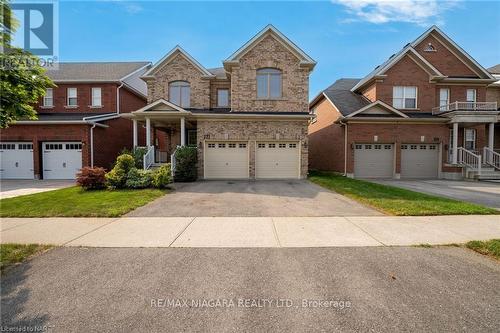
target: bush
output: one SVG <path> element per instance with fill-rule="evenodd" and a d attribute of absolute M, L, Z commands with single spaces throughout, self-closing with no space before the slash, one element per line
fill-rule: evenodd
<path fill-rule="evenodd" d="M 127 188 L 137 189 L 150 187 L 152 183 L 153 173 L 149 170 L 143 170 L 135 168 L 132 168 L 127 175 L 127 177 L 125 185 Z"/>
<path fill-rule="evenodd" d="M 121 155 L 125 154 L 130 155 L 134 158 L 135 166 L 138 170 L 143 168 L 143 157 L 146 153 L 147 152 L 147 148 L 143 147 L 137 147 L 132 150 L 125 148 L 121 151 Z"/>
<path fill-rule="evenodd" d="M 90 168 L 92 167 L 84 167 L 78 172 L 76 182 L 80 186 L 85 190 L 92 190 L 101 189 L 105 188 L 106 183 L 105 170 L 104 168 L 98 167 Z"/>
<path fill-rule="evenodd" d="M 129 171 L 134 167 L 135 163 L 134 159 L 131 155 L 127 154 L 123 154 L 117 157 L 116 163 L 114 167 L 111 171 L 106 174 L 106 180 L 108 187 L 113 188 L 121 188 L 125 187 L 125 185 Z"/>
<path fill-rule="evenodd" d="M 197 180 L 197 149 L 194 147 L 183 146 L 185 147 L 179 147 L 176 151 L 176 167 L 175 171 L 174 178 L 176 182 L 189 182 Z"/>
<path fill-rule="evenodd" d="M 172 181 L 171 164 L 165 164 L 153 172 L 152 179 L 152 185 L 157 188 L 166 188 Z"/>

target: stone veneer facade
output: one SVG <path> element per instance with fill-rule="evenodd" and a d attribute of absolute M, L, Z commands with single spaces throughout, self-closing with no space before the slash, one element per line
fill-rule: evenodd
<path fill-rule="evenodd" d="M 307 132 L 308 120 L 204 120 L 199 120 L 197 124 L 198 150 L 198 174 L 201 179 L 204 175 L 203 169 L 204 141 L 224 141 L 228 140 L 237 141 L 248 141 L 250 154 L 249 163 L 249 168 L 250 178 L 255 178 L 255 152 L 256 142 L 263 141 L 274 141 L 279 142 L 300 141 L 301 161 L 301 178 L 306 178 L 308 170 L 308 145 Z"/>

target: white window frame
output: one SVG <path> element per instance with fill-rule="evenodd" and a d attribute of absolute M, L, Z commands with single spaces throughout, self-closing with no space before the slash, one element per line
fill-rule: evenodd
<path fill-rule="evenodd" d="M 283 94 L 283 81 L 282 70 L 275 68 L 261 68 L 257 70 L 256 77 L 257 99 L 265 99 L 267 100 L 272 99 L 278 99 L 282 98 Z M 271 77 L 275 77 L 279 77 L 279 96 L 271 96 Z M 259 78 L 264 78 L 266 81 L 265 94 L 259 94 Z"/>
<path fill-rule="evenodd" d="M 190 83 L 187 81 L 180 80 L 176 81 L 173 81 L 169 83 L 168 87 L 169 97 L 169 101 L 181 107 L 185 108 L 189 108 L 190 106 Z M 173 89 L 178 89 L 178 103 L 176 103 L 173 99 Z M 183 97 L 185 97 L 186 92 L 187 94 L 187 103 L 183 103 Z"/>
<path fill-rule="evenodd" d="M 476 138 L 477 136 L 476 129 L 472 128 L 465 128 L 464 131 L 464 147 L 465 149 L 475 151 L 476 147 Z M 472 140 L 467 140 L 467 133 L 472 133 Z M 472 142 L 472 148 L 467 147 L 467 142 Z"/>
<path fill-rule="evenodd" d="M 217 89 L 217 107 L 229 107 L 229 89 L 225 88 L 221 89 Z M 223 91 L 225 91 L 227 95 L 226 96 L 226 102 L 225 104 L 221 104 L 221 99 L 219 93 Z"/>
<path fill-rule="evenodd" d="M 67 104 L 65 104 L 69 107 L 77 107 L 78 105 L 78 92 L 77 88 L 71 87 L 73 88 L 67 88 Z M 75 100 L 75 104 L 70 104 L 70 100 L 73 99 Z M 70 92 L 74 91 L 74 95 L 73 97 L 71 93 Z"/>
<path fill-rule="evenodd" d="M 448 88 L 440 88 L 439 93 L 439 107 L 443 107 L 449 104 L 450 102 L 450 89 Z M 443 98 L 442 100 L 442 92 L 443 92 L 446 91 L 446 102 Z"/>
<path fill-rule="evenodd" d="M 476 103 L 477 99 L 477 90 L 475 89 L 467 89 L 466 92 L 466 101 L 472 103 Z M 472 92 L 473 94 L 473 100 L 469 100 L 469 92 Z"/>
<path fill-rule="evenodd" d="M 392 106 L 397 109 L 404 109 L 413 110 L 418 109 L 418 87 L 416 86 L 393 86 L 393 99 Z M 415 90 L 415 98 L 414 96 L 415 102 L 415 107 L 411 108 L 406 107 L 406 99 L 413 99 L 413 97 L 406 97 L 407 93 L 406 90 L 410 88 L 414 88 Z M 402 89 L 403 94 L 402 97 L 395 98 L 395 93 L 397 88 L 402 88 Z M 402 107 L 397 106 L 396 103 L 396 99 L 400 100 L 401 98 L 402 100 Z"/>
<path fill-rule="evenodd" d="M 53 88 L 47 88 L 45 94 L 43 98 L 43 106 L 46 107 L 52 107 L 54 106 L 53 99 Z M 50 91 L 50 95 L 49 97 L 49 93 Z"/>
<path fill-rule="evenodd" d="M 94 107 L 102 107 L 102 91 L 101 87 L 92 87 L 91 90 L 91 106 Z M 98 96 L 96 96 L 96 92 L 99 91 Z M 98 99 L 98 100 L 95 99 L 99 98 Z M 98 102 L 98 103 L 95 102 L 99 101 Z"/>

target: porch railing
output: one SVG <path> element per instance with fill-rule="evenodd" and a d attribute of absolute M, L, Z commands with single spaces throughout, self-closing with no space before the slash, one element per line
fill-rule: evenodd
<path fill-rule="evenodd" d="M 432 114 L 436 115 L 437 114 L 454 111 L 497 111 L 497 102 L 461 102 L 457 101 L 452 103 L 432 108 Z"/>
<path fill-rule="evenodd" d="M 154 152 L 155 151 L 154 146 L 149 146 L 147 151 L 145 155 L 144 153 L 143 160 L 143 169 L 145 170 L 149 169 L 154 162 L 155 155 Z"/>
<path fill-rule="evenodd" d="M 484 163 L 493 167 L 500 170 L 500 154 L 496 152 L 488 147 L 484 147 L 483 150 L 483 155 Z"/>
<path fill-rule="evenodd" d="M 479 176 L 481 174 L 481 170 L 482 160 L 481 155 L 476 154 L 470 151 L 469 151 L 462 147 L 458 147 L 457 150 L 458 154 L 457 163 L 465 166 L 477 172 Z"/>
<path fill-rule="evenodd" d="M 173 178 L 175 173 L 176 167 L 176 157 L 177 149 L 181 146 L 177 146 L 173 153 L 171 155 L 171 168 L 172 178 Z"/>
<path fill-rule="evenodd" d="M 166 151 L 155 150 L 155 161 L 159 162 L 160 163 L 167 163 L 168 161 L 168 152 Z"/>

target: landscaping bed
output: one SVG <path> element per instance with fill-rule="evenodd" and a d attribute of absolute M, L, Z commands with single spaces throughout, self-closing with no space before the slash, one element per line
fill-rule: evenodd
<path fill-rule="evenodd" d="M 330 172 L 311 172 L 309 178 L 310 181 L 319 185 L 372 207 L 388 215 L 405 216 L 448 215 L 463 215 L 476 214 L 480 215 L 491 214 L 500 214 L 497 210 L 470 203 L 416 192 L 404 189 L 394 187 L 346 177 Z"/>

